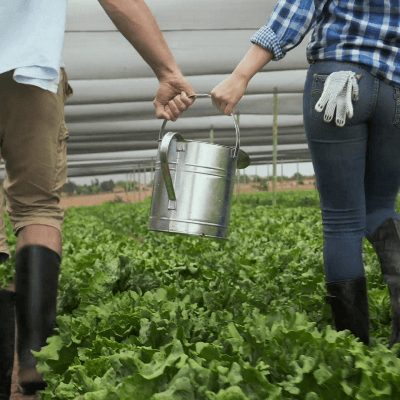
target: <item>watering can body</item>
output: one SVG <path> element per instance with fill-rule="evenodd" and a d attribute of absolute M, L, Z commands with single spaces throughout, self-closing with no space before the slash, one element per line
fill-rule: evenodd
<path fill-rule="evenodd" d="M 234 182 L 239 159 L 239 167 L 243 168 L 250 163 L 248 156 L 239 149 L 239 129 L 233 116 L 237 130 L 237 139 L 236 148 L 184 139 L 179 133 L 168 132 L 159 142 L 155 172 L 152 199 L 149 226 L 150 230 L 227 239 L 230 215 L 230 208 L 234 187 Z M 166 122 L 165 120 L 160 133 L 160 137 Z"/>
<path fill-rule="evenodd" d="M 171 144 L 168 156 L 169 168 L 177 200 L 170 200 L 168 194 L 161 167 L 160 149 L 156 163 L 149 230 L 181 233 L 218 238 L 227 238 L 230 212 L 230 207 L 236 171 L 236 159 L 232 159 L 232 148 L 193 141 L 178 142 L 173 140 Z"/>

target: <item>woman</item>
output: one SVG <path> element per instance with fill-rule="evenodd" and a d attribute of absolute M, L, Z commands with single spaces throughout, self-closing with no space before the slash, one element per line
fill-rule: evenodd
<path fill-rule="evenodd" d="M 392 331 L 389 348 L 400 341 L 400 215 L 395 211 L 396 199 L 400 185 L 400 58 L 398 28 L 400 21 L 398 5 L 392 0 L 385 2 L 374 0 L 353 0 L 342 2 L 335 0 L 279 0 L 267 24 L 251 38 L 253 46 L 229 77 L 211 91 L 213 104 L 223 113 L 229 115 L 244 94 L 251 78 L 269 62 L 282 59 L 286 52 L 298 45 L 310 30 L 314 31 L 307 49 L 307 59 L 310 65 L 304 87 L 303 106 L 304 125 L 319 192 L 322 213 L 324 245 L 323 250 L 327 292 L 326 301 L 331 305 L 335 326 L 338 331 L 348 329 L 365 344 L 369 345 L 369 318 L 366 279 L 362 256 L 362 244 L 364 236 L 371 242 L 379 258 L 383 276 L 389 288 L 393 312 Z M 331 119 L 337 102 L 336 119 Z M 328 102 L 324 117 L 323 106 Z"/>

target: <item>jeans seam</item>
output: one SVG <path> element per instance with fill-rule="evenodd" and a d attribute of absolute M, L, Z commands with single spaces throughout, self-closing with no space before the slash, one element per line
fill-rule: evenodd
<path fill-rule="evenodd" d="M 342 143 L 349 143 L 359 141 L 363 141 L 367 139 L 365 138 L 359 138 L 355 139 L 345 140 L 340 141 L 336 140 L 316 140 L 312 139 L 311 141 L 317 143 L 333 143 L 337 144 Z"/>
<path fill-rule="evenodd" d="M 395 107 L 395 115 L 394 119 L 393 124 L 395 127 L 400 128 L 400 122 L 399 124 L 400 116 L 400 106 L 399 108 L 400 102 L 400 89 L 397 87 L 395 87 L 395 93 L 394 98 L 396 102 Z"/>
<path fill-rule="evenodd" d="M 373 108 L 370 117 L 368 118 L 366 122 L 368 122 L 372 121 L 373 117 L 374 117 L 377 105 L 378 99 L 378 95 L 380 83 L 379 80 L 380 79 L 374 78 L 374 84 L 373 103 Z"/>

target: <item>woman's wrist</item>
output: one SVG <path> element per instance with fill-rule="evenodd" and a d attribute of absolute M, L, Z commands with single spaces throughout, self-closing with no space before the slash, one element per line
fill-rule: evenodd
<path fill-rule="evenodd" d="M 248 84 L 254 75 L 249 74 L 249 72 L 245 70 L 236 68 L 232 73 L 231 76 L 236 80 L 237 80 L 241 81 L 247 85 L 249 85 Z"/>
<path fill-rule="evenodd" d="M 234 71 L 233 71 L 232 75 L 238 79 L 243 80 L 247 83 L 249 83 L 253 76 L 269 63 L 274 57 L 274 53 L 261 47 L 255 43 L 253 46 L 243 58 Z"/>

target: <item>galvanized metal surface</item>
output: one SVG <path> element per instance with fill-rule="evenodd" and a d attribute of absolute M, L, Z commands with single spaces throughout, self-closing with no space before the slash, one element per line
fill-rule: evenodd
<path fill-rule="evenodd" d="M 181 134 L 174 132 L 169 132 L 162 137 L 166 122 L 165 120 L 160 131 L 159 149 L 156 163 L 149 228 L 151 230 L 227 239 L 228 233 L 231 200 L 234 187 L 234 182 L 237 166 L 240 138 L 240 130 L 233 115 L 235 124 L 237 139 L 235 147 L 231 147 L 194 141 L 185 141 Z"/>

